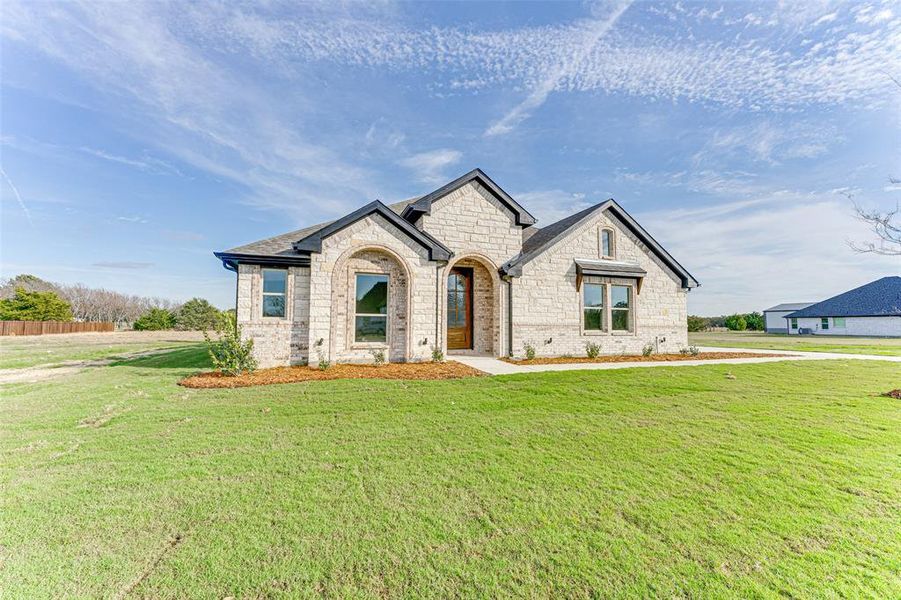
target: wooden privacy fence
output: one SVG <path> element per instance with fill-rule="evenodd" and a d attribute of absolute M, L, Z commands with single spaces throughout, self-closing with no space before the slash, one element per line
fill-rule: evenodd
<path fill-rule="evenodd" d="M 58 334 L 92 332 L 111 332 L 115 330 L 114 322 L 74 322 L 52 321 L 0 321 L 0 336 L 38 335 L 49 334 Z"/>

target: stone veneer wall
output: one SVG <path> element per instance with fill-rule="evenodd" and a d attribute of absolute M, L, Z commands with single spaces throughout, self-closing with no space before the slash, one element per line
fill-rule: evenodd
<path fill-rule="evenodd" d="M 333 273 L 332 294 L 332 306 L 339 309 L 333 311 L 331 332 L 335 351 L 335 359 L 340 362 L 367 362 L 372 360 L 371 350 L 384 349 L 391 362 L 406 360 L 408 321 L 408 294 L 407 275 L 404 268 L 397 259 L 384 251 L 374 250 L 362 250 L 339 262 Z M 388 274 L 388 320 L 387 343 L 355 343 L 355 321 L 356 273 Z"/>
<path fill-rule="evenodd" d="M 407 323 L 404 357 L 395 353 L 391 360 L 428 360 L 431 356 L 431 346 L 435 343 L 436 323 L 435 319 L 437 264 L 428 260 L 428 251 L 379 215 L 372 215 L 349 226 L 323 240 L 322 251 L 311 255 L 311 282 L 309 339 L 311 364 L 318 364 L 318 354 L 320 350 L 331 360 L 342 360 L 350 354 L 352 358 L 361 358 L 363 353 L 358 354 L 348 346 L 348 335 L 338 335 L 336 328 L 348 320 L 349 302 L 333 302 L 333 288 L 335 270 L 344 268 L 343 263 L 362 250 L 371 250 L 394 255 L 402 261 L 410 275 L 407 283 Z M 364 351 L 366 359 L 371 360 L 369 353 Z"/>
<path fill-rule="evenodd" d="M 473 327 L 473 344 L 472 353 L 501 355 L 499 324 L 501 320 L 495 316 L 499 311 L 499 290 L 494 283 L 496 279 L 481 262 L 471 258 L 463 258 L 452 265 L 456 267 L 472 268 L 473 273 L 472 309 Z M 457 350 L 451 352 L 465 353 Z"/>
<path fill-rule="evenodd" d="M 470 183 L 433 202 L 430 213 L 421 217 L 415 225 L 439 240 L 454 252 L 456 263 L 452 262 L 442 272 L 439 309 L 440 315 L 442 348 L 446 351 L 446 293 L 449 268 L 470 259 L 485 267 L 483 274 L 490 274 L 490 281 L 479 277 L 479 270 L 475 271 L 474 291 L 482 290 L 481 301 L 477 298 L 474 310 L 485 316 L 481 320 L 475 315 L 474 330 L 474 346 L 497 355 L 503 355 L 506 342 L 506 286 L 495 274 L 499 266 L 520 252 L 522 243 L 522 227 L 515 225 L 515 215 L 501 203 L 486 189 L 477 182 Z M 488 299 L 489 281 L 492 298 L 489 306 Z M 490 344 L 485 336 L 491 336 Z"/>
<path fill-rule="evenodd" d="M 241 264 L 238 268 L 237 320 L 242 329 L 242 337 L 254 339 L 254 354 L 261 368 L 291 364 L 302 364 L 308 361 L 308 336 L 310 284 L 310 269 L 303 267 L 291 267 L 287 269 L 286 292 L 286 318 L 262 317 L 262 266 Z"/>
<path fill-rule="evenodd" d="M 521 277 L 513 279 L 513 356 L 523 356 L 525 343 L 533 344 L 539 356 L 555 356 L 566 354 L 584 357 L 586 341 L 598 342 L 605 354 L 639 354 L 644 345 L 655 342 L 655 338 L 666 338 L 659 346 L 660 352 L 674 352 L 687 345 L 687 292 L 681 288 L 681 282 L 671 271 L 616 219 L 607 213 L 598 213 L 589 218 L 543 254 L 525 265 Z M 582 291 L 576 289 L 576 270 L 574 258 L 599 259 L 599 228 L 610 225 L 615 231 L 615 260 L 637 262 L 647 273 L 639 294 L 634 295 L 634 332 L 626 333 L 582 333 Z M 605 279 L 601 281 L 634 283 L 634 280 Z"/>

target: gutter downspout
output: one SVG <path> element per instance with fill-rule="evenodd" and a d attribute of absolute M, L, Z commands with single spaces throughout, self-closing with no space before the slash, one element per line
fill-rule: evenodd
<path fill-rule="evenodd" d="M 507 276 L 506 279 L 508 300 L 507 313 L 507 320 L 508 338 L 507 342 L 508 350 L 507 357 L 513 357 L 513 296 L 512 277 Z"/>
<path fill-rule="evenodd" d="M 442 350 L 442 343 L 439 337 L 440 325 L 440 306 L 441 296 L 440 283 L 441 279 L 440 275 L 442 267 L 447 264 L 446 261 L 443 265 L 440 263 L 436 264 L 436 283 L 435 328 L 435 342 L 434 347 Z"/>

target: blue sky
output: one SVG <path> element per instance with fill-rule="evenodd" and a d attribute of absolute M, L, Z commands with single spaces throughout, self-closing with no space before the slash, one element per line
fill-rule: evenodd
<path fill-rule="evenodd" d="M 848 192 L 864 205 L 893 209 L 901 198 L 901 185 L 889 183 L 889 175 L 901 176 L 901 89 L 890 77 L 901 81 L 901 10 L 895 3 L 389 3 L 262 3 L 14 2 L 2 3 L 2 104 L 0 108 L 2 276 L 30 272 L 45 278 L 175 299 L 203 296 L 225 308 L 233 303 L 234 279 L 210 253 L 344 214 L 376 198 L 389 202 L 420 195 L 478 165 L 545 223 L 614 196 L 703 283 L 689 298 L 689 310 L 700 315 L 759 309 L 780 302 L 817 300 L 901 270 L 901 259 L 854 254 L 845 240 L 866 239 L 867 231 L 853 219 Z"/>

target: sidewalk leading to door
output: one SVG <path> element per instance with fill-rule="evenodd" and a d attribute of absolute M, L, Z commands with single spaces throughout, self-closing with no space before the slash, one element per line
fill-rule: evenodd
<path fill-rule="evenodd" d="M 503 375 L 538 372 L 581 370 L 604 370 L 634 368 L 673 367 L 685 367 L 715 364 L 748 364 L 774 362 L 793 360 L 835 360 L 839 359 L 864 360 L 881 360 L 893 362 L 901 362 L 901 357 L 831 353 L 765 350 L 766 353 L 784 355 L 780 356 L 704 360 L 630 362 L 608 363 L 585 363 L 526 365 L 515 364 L 486 356 L 472 356 L 452 355 L 448 358 L 492 375 Z M 726 352 L 749 353 L 761 352 L 760 350 L 725 348 L 709 348 L 705 347 L 700 349 L 705 352 Z"/>

